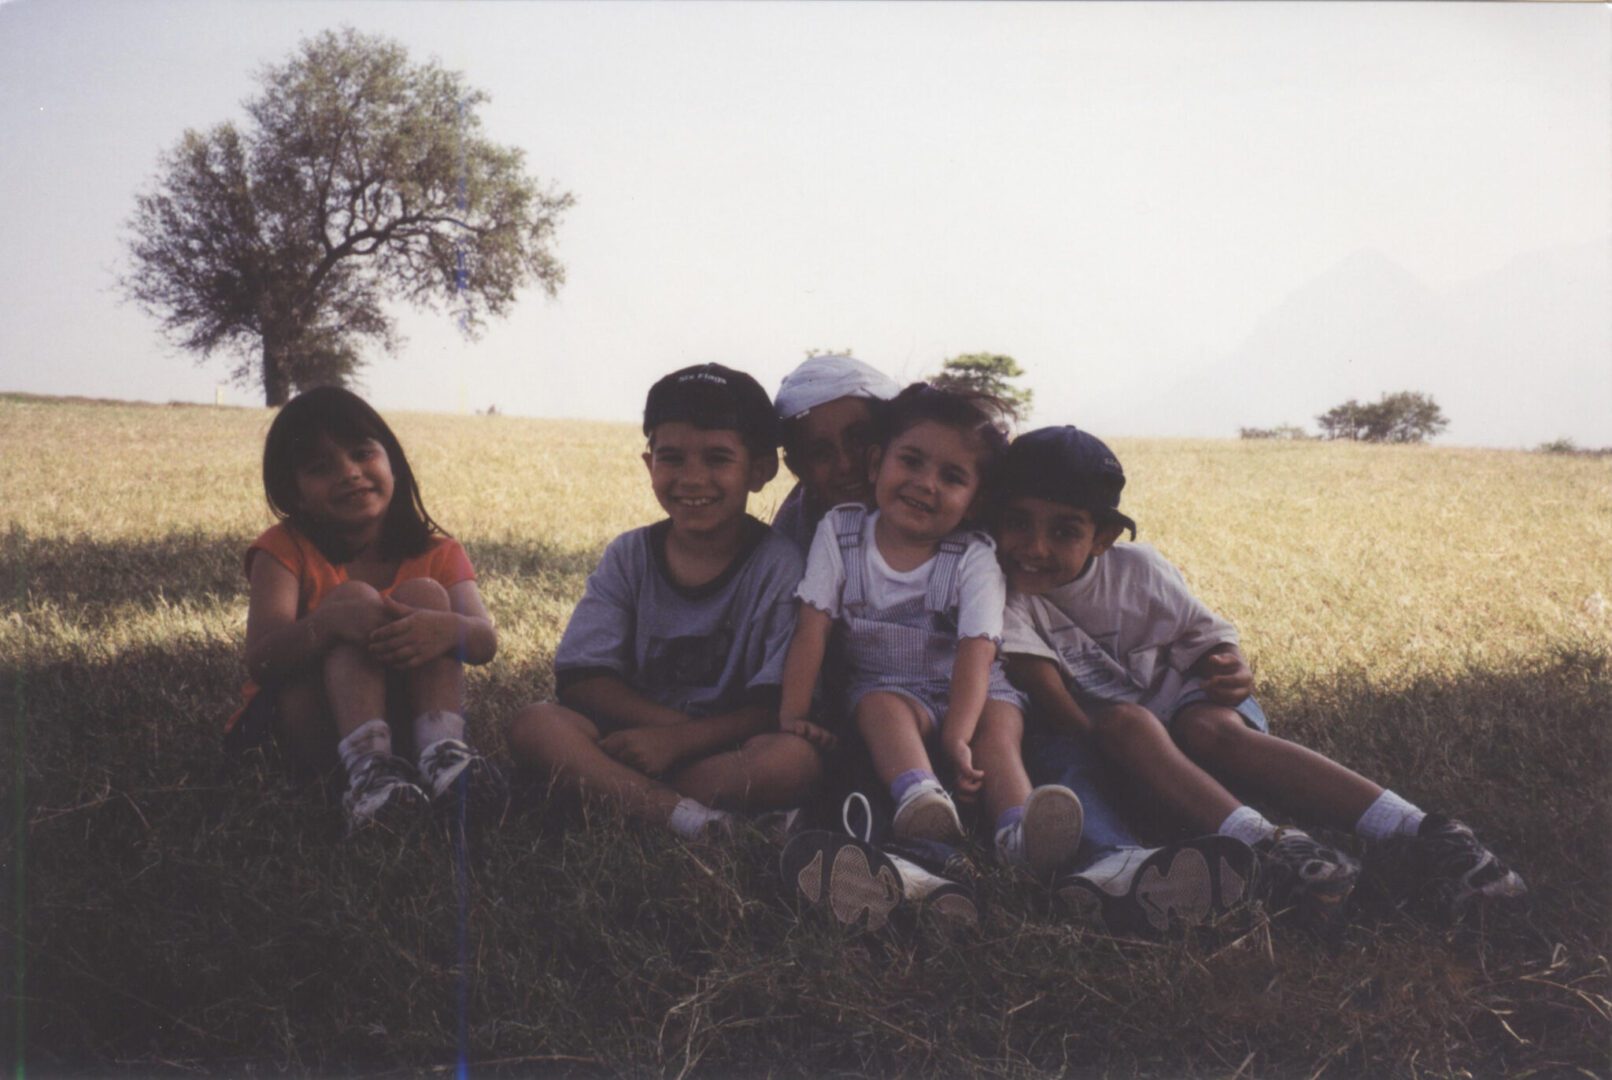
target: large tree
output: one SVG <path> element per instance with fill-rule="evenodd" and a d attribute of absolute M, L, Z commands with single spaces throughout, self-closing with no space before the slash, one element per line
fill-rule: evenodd
<path fill-rule="evenodd" d="M 384 305 L 392 298 L 454 313 L 466 333 L 475 334 L 489 315 L 504 316 L 521 288 L 535 283 L 552 296 L 565 277 L 552 249 L 554 230 L 573 196 L 542 187 L 524 172 L 522 152 L 484 139 L 476 109 L 487 97 L 435 62 L 413 63 L 398 43 L 346 29 L 305 40 L 288 60 L 260 72 L 261 93 L 245 102 L 246 123 L 222 123 L 205 132 L 188 130 L 163 160 L 152 191 L 138 196 L 127 239 L 131 264 L 119 281 L 125 293 L 160 321 L 169 338 L 205 359 L 221 349 L 241 359 L 232 376 L 243 383 L 260 378 L 267 404 L 282 404 L 295 389 L 346 381 L 362 365 L 361 343 L 396 344 L 395 326 Z"/>
<path fill-rule="evenodd" d="M 1033 401 L 1033 390 L 1012 385 L 1011 380 L 1023 377 L 1024 371 L 1012 357 L 1002 354 L 973 353 L 954 356 L 943 362 L 939 373 L 928 379 L 933 385 L 988 393 L 1002 400 L 1014 416 L 1022 418 L 1028 414 Z"/>

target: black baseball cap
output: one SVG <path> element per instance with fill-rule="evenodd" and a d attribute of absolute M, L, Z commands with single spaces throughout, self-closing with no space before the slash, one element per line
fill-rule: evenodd
<path fill-rule="evenodd" d="M 1041 428 L 1019 436 L 1010 446 L 1001 465 L 997 486 L 999 500 L 1021 497 L 1040 498 L 1089 511 L 1100 524 L 1118 522 L 1136 536 L 1136 522 L 1118 510 L 1120 496 L 1126 482 L 1122 466 L 1108 446 L 1092 434 L 1069 425 Z"/>
<path fill-rule="evenodd" d="M 757 381 L 749 375 L 712 362 L 683 368 L 663 377 L 651 387 L 646 402 L 643 421 L 643 433 L 649 437 L 660 423 L 685 422 L 703 430 L 734 430 L 752 453 L 774 452 L 779 444 L 780 425 L 770 397 Z"/>

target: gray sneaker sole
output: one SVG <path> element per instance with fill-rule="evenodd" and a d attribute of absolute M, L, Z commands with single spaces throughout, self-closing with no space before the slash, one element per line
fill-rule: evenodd
<path fill-rule="evenodd" d="M 1040 880 L 1048 880 L 1072 862 L 1080 841 L 1083 824 L 1083 808 L 1073 792 L 1061 787 L 1042 787 L 1032 791 L 1025 805 L 1022 825 L 1025 857 L 1030 873 Z"/>
<path fill-rule="evenodd" d="M 1147 858 L 1136 870 L 1126 891 L 1115 895 L 1078 876 L 1065 877 L 1054 892 L 1079 920 L 1094 922 L 1113 934 L 1155 938 L 1168 932 L 1172 926 L 1195 926 L 1204 924 L 1248 901 L 1253 883 L 1255 858 L 1251 848 L 1227 837 L 1210 836 L 1162 849 Z"/>
<path fill-rule="evenodd" d="M 875 931 L 881 929 L 902 899 L 901 877 L 887 858 L 865 843 L 823 831 L 811 831 L 796 835 L 785 847 L 780 858 L 780 871 L 786 884 L 806 906 L 823 911 L 841 926 Z"/>

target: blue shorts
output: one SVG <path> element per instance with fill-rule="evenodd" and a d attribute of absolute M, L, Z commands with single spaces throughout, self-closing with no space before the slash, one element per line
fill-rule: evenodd
<path fill-rule="evenodd" d="M 1255 698 L 1250 696 L 1234 708 L 1248 727 L 1261 733 L 1269 734 L 1269 722 Z M 1175 720 L 1186 707 L 1207 700 L 1207 694 L 1200 688 L 1195 688 L 1182 695 L 1176 702 L 1166 722 L 1166 726 L 1173 724 Z"/>

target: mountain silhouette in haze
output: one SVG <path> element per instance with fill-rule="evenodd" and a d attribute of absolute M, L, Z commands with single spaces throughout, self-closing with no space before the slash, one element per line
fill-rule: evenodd
<path fill-rule="evenodd" d="M 1566 434 L 1586 446 L 1612 446 L 1612 239 L 1524 253 L 1494 271 L 1437 292 L 1380 251 L 1357 250 L 1294 292 L 1263 318 L 1240 347 L 1180 380 L 1148 405 L 1152 434 L 1234 437 L 1239 427 L 1270 427 L 1289 422 L 1316 431 L 1315 416 L 1350 397 L 1369 402 L 1385 392 L 1409 390 L 1432 394 L 1451 424 L 1438 441 L 1451 445 L 1530 446 Z"/>

